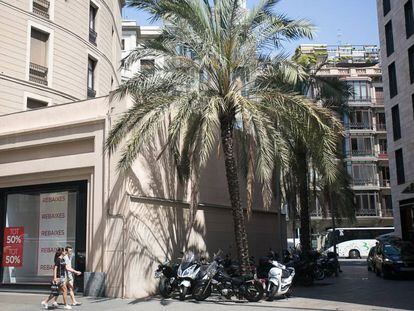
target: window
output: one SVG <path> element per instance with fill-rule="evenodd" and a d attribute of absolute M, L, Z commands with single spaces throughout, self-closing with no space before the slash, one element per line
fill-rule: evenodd
<path fill-rule="evenodd" d="M 125 39 L 122 39 L 121 42 L 121 49 L 124 50 L 125 50 Z"/>
<path fill-rule="evenodd" d="M 31 31 L 30 54 L 29 79 L 30 81 L 45 85 L 49 84 L 47 78 L 48 76 L 47 58 L 48 56 L 48 46 L 49 34 L 38 30 L 32 27 Z"/>
<path fill-rule="evenodd" d="M 414 83 L 414 45 L 408 49 L 408 52 L 409 66 L 410 80 L 411 84 Z"/>
<path fill-rule="evenodd" d="M 401 132 L 400 121 L 399 108 L 398 104 L 393 107 L 392 108 L 392 119 L 393 125 L 392 123 L 393 129 L 393 135 L 394 141 L 395 141 L 401 138 Z"/>
<path fill-rule="evenodd" d="M 97 34 L 96 29 L 96 21 L 97 11 L 97 7 L 95 6 L 91 3 L 90 5 L 89 16 L 89 41 L 95 45 L 96 45 Z"/>
<path fill-rule="evenodd" d="M 378 193 L 369 192 L 367 193 L 356 193 L 355 196 L 357 208 L 356 215 L 359 216 L 376 216 L 377 214 L 377 207 L 379 200 Z M 354 239 L 362 238 L 361 235 L 366 235 L 361 232 L 351 230 L 348 232 L 354 232 L 355 236 Z"/>
<path fill-rule="evenodd" d="M 393 35 L 392 21 L 389 21 L 385 26 L 385 30 L 386 48 L 387 56 L 389 56 L 394 52 L 394 48 Z"/>
<path fill-rule="evenodd" d="M 366 100 L 370 100 L 371 96 L 370 95 L 370 86 L 368 82 L 366 81 L 351 81 L 347 84 L 351 86 L 353 93 L 350 97 L 349 100 L 361 101 Z"/>
<path fill-rule="evenodd" d="M 379 153 L 382 154 L 387 154 L 387 140 L 385 139 L 379 139 L 378 141 L 379 149 Z"/>
<path fill-rule="evenodd" d="M 391 1 L 389 0 L 383 0 L 383 12 L 384 16 L 388 14 L 388 13 L 391 9 Z"/>
<path fill-rule="evenodd" d="M 404 5 L 405 19 L 406 37 L 409 38 L 414 32 L 414 18 L 413 9 L 412 0 L 410 0 Z"/>
<path fill-rule="evenodd" d="M 390 93 L 390 98 L 391 98 L 395 97 L 398 93 L 397 78 L 396 73 L 395 62 L 394 62 L 388 66 L 389 83 Z"/>
<path fill-rule="evenodd" d="M 358 164 L 352 164 L 352 172 L 353 184 L 357 186 L 360 186 L 377 185 L 376 168 L 376 164 L 360 164 L 356 163 Z"/>
<path fill-rule="evenodd" d="M 354 110 L 349 113 L 350 122 L 350 129 L 372 129 L 372 121 L 371 123 L 372 118 L 370 112 L 367 110 Z"/>
<path fill-rule="evenodd" d="M 42 17 L 49 19 L 49 10 L 50 4 L 49 0 L 33 0 L 33 13 Z"/>
<path fill-rule="evenodd" d="M 32 110 L 41 108 L 49 106 L 48 105 L 48 103 L 44 101 L 39 100 L 31 98 L 27 98 L 27 100 L 26 104 L 27 110 Z"/>
<path fill-rule="evenodd" d="M 412 94 L 412 104 L 413 116 L 413 120 L 414 118 L 414 94 Z"/>
<path fill-rule="evenodd" d="M 96 96 L 95 83 L 95 75 L 96 61 L 90 57 L 88 59 L 88 67 L 87 86 L 87 94 L 88 98 L 93 98 Z"/>
<path fill-rule="evenodd" d="M 140 65 L 141 71 L 151 71 L 155 69 L 155 60 L 153 59 L 141 59 L 140 61 Z"/>
<path fill-rule="evenodd" d="M 397 181 L 398 185 L 405 183 L 405 177 L 404 164 L 403 153 L 402 149 L 399 149 L 395 151 L 396 170 L 397 176 Z"/>
<path fill-rule="evenodd" d="M 354 156 L 369 156 L 373 155 L 373 151 L 371 138 L 367 137 L 352 137 L 351 140 L 351 155 Z"/>

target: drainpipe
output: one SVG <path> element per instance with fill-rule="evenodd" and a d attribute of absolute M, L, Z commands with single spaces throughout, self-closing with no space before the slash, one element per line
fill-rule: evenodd
<path fill-rule="evenodd" d="M 121 291 L 122 299 L 126 298 L 125 297 L 125 241 L 126 223 L 126 219 L 124 215 L 120 214 L 114 214 L 111 210 L 111 204 L 112 206 L 111 197 L 111 185 L 110 181 L 111 173 L 111 155 L 108 151 L 107 158 L 108 156 L 107 167 L 108 173 L 107 188 L 108 203 L 107 214 L 108 218 L 119 219 L 122 221 L 122 262 L 121 279 L 122 287 Z M 112 128 L 112 124 L 111 113 L 113 108 L 111 107 L 108 111 L 107 115 L 108 127 L 106 127 L 106 131 L 104 134 L 104 143 L 106 140 L 106 133 Z"/>

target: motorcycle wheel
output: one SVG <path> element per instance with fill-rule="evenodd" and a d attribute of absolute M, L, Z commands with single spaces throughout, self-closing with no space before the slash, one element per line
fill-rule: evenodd
<path fill-rule="evenodd" d="M 193 292 L 193 297 L 198 301 L 203 301 L 209 297 L 210 296 L 212 291 L 211 286 L 207 286 L 206 288 L 205 284 L 198 284 L 194 287 Z"/>
<path fill-rule="evenodd" d="M 325 278 L 325 274 L 324 270 L 319 268 L 320 267 L 316 267 L 314 270 L 314 276 L 315 280 L 319 280 L 319 281 L 324 279 Z"/>
<path fill-rule="evenodd" d="M 160 279 L 158 290 L 159 288 L 159 294 L 164 298 L 170 298 L 171 296 L 172 289 L 170 284 L 170 280 L 167 278 L 164 277 Z"/>
<path fill-rule="evenodd" d="M 188 288 L 184 286 L 180 286 L 179 295 L 179 299 L 180 301 L 184 301 L 186 298 L 188 290 Z"/>
<path fill-rule="evenodd" d="M 260 301 L 263 297 L 264 293 L 263 285 L 259 282 L 257 281 L 252 282 L 254 283 L 248 283 L 246 287 L 246 292 L 245 290 L 244 297 L 250 302 L 256 302 Z"/>
<path fill-rule="evenodd" d="M 270 286 L 270 288 L 268 292 L 267 293 L 267 300 L 269 301 L 273 301 L 276 296 L 278 288 L 278 287 L 272 283 Z"/>

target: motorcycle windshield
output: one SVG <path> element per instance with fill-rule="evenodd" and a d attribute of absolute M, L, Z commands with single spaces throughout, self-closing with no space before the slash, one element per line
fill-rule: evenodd
<path fill-rule="evenodd" d="M 190 251 L 185 254 L 184 255 L 181 261 L 181 270 L 184 271 L 189 267 L 192 265 L 195 260 L 195 256 L 193 252 Z"/>

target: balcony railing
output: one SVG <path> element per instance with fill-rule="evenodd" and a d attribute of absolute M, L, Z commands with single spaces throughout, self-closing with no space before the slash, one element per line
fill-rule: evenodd
<path fill-rule="evenodd" d="M 384 208 L 386 209 L 382 209 L 381 212 L 382 217 L 393 217 L 393 211 L 394 210 L 390 209 Z"/>
<path fill-rule="evenodd" d="M 351 123 L 353 122 L 346 124 L 345 125 L 347 129 L 356 130 L 372 130 L 372 125 L 369 123 Z"/>
<path fill-rule="evenodd" d="M 90 98 L 95 98 L 96 94 L 96 91 L 88 87 L 87 92 L 87 97 Z"/>
<path fill-rule="evenodd" d="M 374 154 L 373 150 L 353 150 L 349 152 L 348 151 L 348 156 L 355 157 L 359 157 L 374 156 Z"/>
<path fill-rule="evenodd" d="M 375 99 L 374 104 L 377 106 L 384 106 L 384 98 L 382 97 L 378 97 L 376 98 Z"/>
<path fill-rule="evenodd" d="M 379 210 L 377 209 L 373 209 L 367 208 L 369 209 L 358 209 L 356 212 L 356 216 L 379 216 Z"/>
<path fill-rule="evenodd" d="M 45 85 L 49 84 L 48 83 L 47 79 L 48 73 L 48 68 L 34 63 L 30 63 L 29 72 L 29 80 L 33 82 Z"/>
<path fill-rule="evenodd" d="M 47 0 L 33 0 L 33 13 L 46 18 L 49 19 L 49 12 L 50 2 Z"/>
<path fill-rule="evenodd" d="M 386 131 L 386 124 L 377 123 L 376 126 L 376 130 L 379 131 Z"/>
<path fill-rule="evenodd" d="M 378 180 L 374 179 L 357 179 L 353 178 L 352 180 L 352 184 L 355 186 L 377 186 L 378 188 Z"/>
<path fill-rule="evenodd" d="M 89 29 L 89 42 L 95 45 L 97 45 L 96 40 L 97 42 L 97 33 L 94 29 L 90 28 Z"/>
<path fill-rule="evenodd" d="M 383 151 L 383 150 L 379 152 L 377 156 L 380 160 L 386 160 L 388 159 L 388 155 L 387 151 Z"/>
<path fill-rule="evenodd" d="M 367 96 L 356 96 L 352 97 L 348 99 L 348 103 L 350 103 L 350 104 L 354 102 L 369 102 L 370 104 L 371 100 L 371 97 Z"/>
<path fill-rule="evenodd" d="M 385 188 L 389 188 L 390 186 L 390 180 L 388 179 L 380 179 L 379 181 L 380 187 Z"/>

